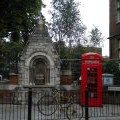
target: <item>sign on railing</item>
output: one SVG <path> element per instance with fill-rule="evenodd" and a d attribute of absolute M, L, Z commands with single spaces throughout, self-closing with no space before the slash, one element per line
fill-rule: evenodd
<path fill-rule="evenodd" d="M 108 87 L 108 91 L 120 91 L 120 87 Z"/>

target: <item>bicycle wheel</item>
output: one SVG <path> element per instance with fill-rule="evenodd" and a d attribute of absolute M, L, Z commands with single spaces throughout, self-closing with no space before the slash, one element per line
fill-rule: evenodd
<path fill-rule="evenodd" d="M 70 103 L 70 105 L 68 105 L 66 113 L 66 115 L 69 120 L 77 118 L 81 119 L 83 116 L 83 109 L 81 105 L 73 103 Z"/>
<path fill-rule="evenodd" d="M 48 96 L 50 95 L 41 97 L 37 104 L 38 105 L 38 109 L 40 113 L 47 116 L 51 115 L 55 113 L 57 109 L 57 105 L 58 107 L 56 99 L 52 96 Z"/>

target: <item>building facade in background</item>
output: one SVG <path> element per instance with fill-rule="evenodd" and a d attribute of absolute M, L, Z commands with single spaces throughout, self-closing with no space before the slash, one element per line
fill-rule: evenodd
<path fill-rule="evenodd" d="M 120 0 L 110 0 L 110 10 L 109 8 L 110 12 L 110 16 L 109 29 L 109 45 L 110 43 L 109 47 L 110 46 L 109 52 L 110 50 L 110 58 L 113 59 L 119 59 L 120 57 Z"/>

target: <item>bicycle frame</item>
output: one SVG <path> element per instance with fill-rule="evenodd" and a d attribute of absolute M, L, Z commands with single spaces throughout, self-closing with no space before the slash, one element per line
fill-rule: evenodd
<path fill-rule="evenodd" d="M 65 93 L 58 90 L 53 89 L 52 93 L 53 91 L 53 94 L 52 95 L 48 95 L 42 96 L 38 102 L 38 109 L 40 112 L 41 113 L 44 115 L 48 116 L 54 114 L 57 110 L 57 108 L 60 112 L 64 112 L 65 115 L 66 113 L 66 117 L 70 120 L 72 118 L 79 117 L 77 116 L 82 117 L 83 115 L 83 111 L 82 107 L 78 104 L 77 106 L 76 103 L 72 100 L 74 100 L 73 98 L 74 96 L 66 94 L 63 94 Z M 67 101 L 64 102 L 64 100 L 62 103 L 61 101 L 62 99 Z"/>
<path fill-rule="evenodd" d="M 62 98 L 63 99 L 67 100 L 67 104 L 68 103 L 72 102 L 73 98 L 73 96 L 72 95 L 68 96 L 63 95 L 61 92 L 62 91 L 60 91 L 56 89 L 53 91 L 53 96 L 59 104 Z M 63 90 L 63 92 L 64 92 L 64 91 Z"/>

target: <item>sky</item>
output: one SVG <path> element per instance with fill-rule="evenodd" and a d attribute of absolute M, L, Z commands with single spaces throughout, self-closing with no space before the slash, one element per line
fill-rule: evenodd
<path fill-rule="evenodd" d="M 104 37 L 104 44 L 103 42 L 104 46 L 102 48 L 102 56 L 109 56 L 109 40 L 107 39 L 109 36 L 109 0 L 75 0 L 76 2 L 80 2 L 80 8 L 79 6 L 81 17 L 84 25 L 85 24 L 87 27 L 87 32 L 88 34 L 93 27 L 94 29 L 94 26 L 98 27 L 101 32 L 102 32 L 102 36 Z M 48 12 L 49 9 L 50 11 L 50 4 L 51 0 L 43 0 L 43 2 L 46 6 L 46 8 L 42 10 L 42 12 L 46 19 L 46 21 L 49 21 L 50 20 L 50 16 Z"/>

